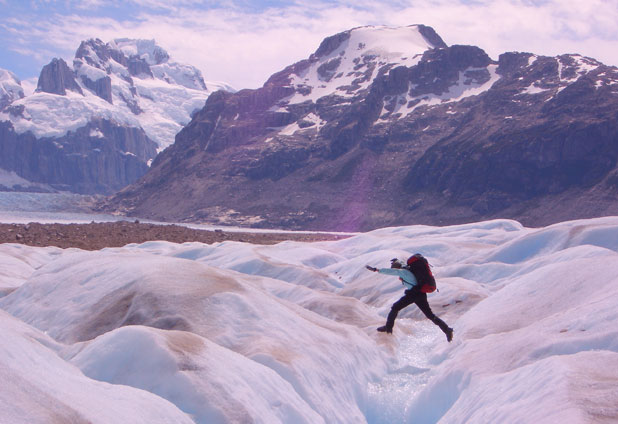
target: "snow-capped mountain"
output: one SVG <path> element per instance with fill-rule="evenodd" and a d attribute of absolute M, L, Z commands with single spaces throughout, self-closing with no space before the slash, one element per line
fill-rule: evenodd
<path fill-rule="evenodd" d="M 353 99 L 359 91 L 368 89 L 378 75 L 387 73 L 395 66 L 411 67 L 417 65 L 426 50 L 446 47 L 443 41 L 427 27 L 412 26 L 403 28 L 376 27 L 364 27 L 340 34 L 324 42 L 309 61 L 295 67 L 291 73 L 283 72 L 289 79 L 288 84 L 295 90 L 293 95 L 280 104 L 294 105 L 308 101 L 317 102 L 320 98 L 333 95 L 341 97 L 342 102 Z"/>
<path fill-rule="evenodd" d="M 206 99 L 212 92 L 220 89 L 233 90 L 224 83 L 205 82 L 198 68 L 172 61 L 168 53 L 152 40 L 119 39 L 106 43 L 96 38 L 80 43 L 71 67 L 62 59 L 54 59 L 42 69 L 35 94 L 24 97 L 19 81 L 6 71 L 0 74 L 0 122 L 2 129 L 1 143 L 12 155 L 4 157 L 0 166 L 30 180 L 48 183 L 57 187 L 82 192 L 108 192 L 119 189 L 144 173 L 157 152 L 173 143 L 176 133 L 190 121 L 193 112 L 202 108 Z M 55 158 L 53 164 L 47 160 L 49 155 Z M 35 162 L 39 166 L 28 166 Z"/>
<path fill-rule="evenodd" d="M 158 157 L 146 176 L 113 198 L 108 208 L 160 219 L 217 221 L 294 228 L 354 230 L 417 222 L 439 224 L 473 221 L 493 217 L 511 217 L 533 225 L 618 212 L 618 69 L 575 54 L 547 58 L 530 53 L 504 53 L 495 61 L 477 46 L 448 46 L 430 27 L 416 25 L 405 27 L 360 27 L 326 38 L 313 55 L 273 75 L 260 89 L 212 95 L 205 106 L 179 134 L 174 145 Z"/>

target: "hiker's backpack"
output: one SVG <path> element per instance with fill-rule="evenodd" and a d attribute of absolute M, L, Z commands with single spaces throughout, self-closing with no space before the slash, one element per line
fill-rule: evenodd
<path fill-rule="evenodd" d="M 431 271 L 428 261 L 419 253 L 418 253 L 407 259 L 407 268 L 413 273 L 419 284 L 419 290 L 423 293 L 433 293 L 436 289 L 436 282 Z"/>

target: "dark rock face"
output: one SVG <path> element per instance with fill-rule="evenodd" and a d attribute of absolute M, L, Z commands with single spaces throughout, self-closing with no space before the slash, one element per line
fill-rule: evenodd
<path fill-rule="evenodd" d="M 419 32 L 422 34 L 425 39 L 426 39 L 437 48 L 444 48 L 448 47 L 447 45 L 435 31 L 434 29 L 428 26 L 422 25 L 418 25 Z"/>
<path fill-rule="evenodd" d="M 610 211 L 618 212 L 611 198 L 614 189 L 604 184 L 604 180 L 615 171 L 618 158 L 617 96 L 604 83 L 603 75 L 616 75 L 616 68 L 601 66 L 583 76 L 576 75 L 571 57 L 541 58 L 525 70 L 529 55 L 501 55 L 499 71 L 525 82 L 521 85 L 533 85 L 548 90 L 526 95 L 511 95 L 515 81 L 503 77 L 467 114 L 466 124 L 450 135 L 437 141 L 411 168 L 404 181 L 409 192 L 445 193 L 449 203 L 471 206 L 478 214 L 492 214 L 535 200 L 540 203 L 544 197 L 568 193 L 595 191 L 609 197 L 606 203 Z M 560 87 L 556 63 L 564 65 L 562 77 L 573 78 L 572 84 Z M 559 87 L 560 91 L 554 95 L 553 89 Z M 491 198 L 498 201 L 489 201 L 483 197 Z M 518 96 L 522 101 L 514 103 Z"/>
<path fill-rule="evenodd" d="M 419 26 L 418 31 L 436 47 L 425 50 L 411 65 L 387 63 L 369 53 L 355 58 L 350 69 L 341 69 L 346 59 L 341 46 L 352 45 L 350 31 L 327 38 L 312 56 L 272 76 L 261 89 L 215 94 L 176 137 L 176 143 L 158 156 L 148 174 L 110 200 L 108 207 L 147 217 L 276 227 L 350 231 L 405 224 L 451 224 L 495 218 L 513 218 L 531 226 L 578 218 L 618 214 L 618 69 L 577 55 L 546 57 L 525 53 L 505 53 L 495 62 L 476 46 L 446 46 L 430 28 Z M 311 98 L 326 84 L 334 84 L 348 75 L 356 77 L 350 84 Z"/>
<path fill-rule="evenodd" d="M 86 41 L 82 41 L 75 54 L 74 66 L 78 73 L 83 63 L 109 74 L 112 71 L 104 66 L 112 59 L 123 66 L 129 67 L 129 61 L 127 57 L 117 50 L 111 48 L 109 44 L 105 43 L 99 39 L 91 39 Z M 108 103 L 113 104 L 111 82 L 111 78 L 106 75 L 95 80 L 91 80 L 88 75 L 81 75 L 81 81 L 85 87 L 91 90 L 98 96 L 107 101 Z M 133 99 L 128 99 L 127 103 L 133 101 Z M 129 76 L 129 83 L 131 81 Z"/>
<path fill-rule="evenodd" d="M 0 96 L 0 110 L 11 104 L 14 99 L 10 97 L 7 95 L 3 96 Z"/>
<path fill-rule="evenodd" d="M 1 110 L 12 103 L 13 99 L 8 97 L 9 96 L 4 96 L 0 97 L 0 110 Z"/>
<path fill-rule="evenodd" d="M 82 76 L 81 79 L 84 85 L 88 88 L 92 90 L 95 94 L 108 102 L 108 103 L 113 104 L 112 95 L 111 79 L 108 75 L 95 81 L 91 80 L 85 76 Z"/>
<path fill-rule="evenodd" d="M 156 145 L 143 133 L 142 129 L 122 127 L 105 120 L 97 120 L 61 138 L 36 138 L 29 132 L 19 135 L 14 132 L 9 122 L 0 122 L 0 168 L 15 172 L 30 181 L 47 184 L 59 190 L 67 190 L 85 194 L 99 193 L 110 194 L 136 180 L 146 172 L 148 167 L 145 163 L 156 155 Z"/>
<path fill-rule="evenodd" d="M 48 65 L 44 66 L 40 74 L 37 86 L 37 91 L 41 91 L 54 94 L 65 95 L 67 90 L 74 91 L 83 94 L 82 90 L 76 82 L 72 71 L 63 59 L 53 59 Z"/>
<path fill-rule="evenodd" d="M 146 61 L 137 57 L 133 57 L 128 59 L 127 64 L 128 69 L 131 75 L 136 76 L 143 74 L 153 77 L 152 71 L 151 71 L 150 67 Z"/>

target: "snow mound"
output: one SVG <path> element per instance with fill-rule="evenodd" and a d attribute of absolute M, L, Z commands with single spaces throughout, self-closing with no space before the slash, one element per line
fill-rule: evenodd
<path fill-rule="evenodd" d="M 90 342 L 77 346 L 80 351 L 70 357 L 70 361 L 81 369 L 85 375 L 95 380 L 138 388 L 155 394 L 174 403 L 197 422 L 213 422 L 314 423 L 325 422 L 294 390 L 287 382 L 271 369 L 190 332 L 166 331 L 140 326 L 127 326 L 107 333 Z"/>
<path fill-rule="evenodd" d="M 269 293 L 284 293 L 293 289 L 288 283 L 217 269 L 196 261 L 142 253 L 128 246 L 124 249 L 110 249 L 104 253 L 78 252 L 68 254 L 37 269 L 21 287 L 5 298 L 2 307 L 26 322 L 44 331 L 58 341 L 68 344 L 98 340 L 120 328 L 130 325 L 147 326 L 165 331 L 190 332 L 238 354 L 278 375 L 278 388 L 289 384 L 303 401 L 290 398 L 288 407 L 280 396 L 266 398 L 280 403 L 281 418 L 297 414 L 312 422 L 311 416 L 333 417 L 340 422 L 357 422 L 363 419 L 362 405 L 363 391 L 358 386 L 342 384 L 349 378 L 366 384 L 387 368 L 386 359 L 374 342 L 362 329 L 316 313 Z M 200 416 L 197 422 L 206 422 L 214 416 L 203 397 L 184 405 L 185 397 L 166 394 L 181 409 Z M 362 314 L 350 312 L 364 307 L 354 299 L 340 300 L 337 305 L 332 297 L 324 303 L 316 299 L 304 299 L 317 305 L 332 304 L 333 309 L 345 305 L 349 310 L 340 311 L 342 322 Z M 234 407 L 231 396 L 218 408 L 227 410 L 226 420 L 234 421 L 239 408 Z M 152 343 L 152 334 L 146 337 L 141 329 L 136 338 L 145 337 Z M 117 337 L 122 340 L 134 333 L 121 332 Z M 253 420 L 257 420 L 256 410 L 246 411 Z M 182 393 L 192 393 L 191 386 L 183 386 Z M 195 407 L 201 404 L 206 406 L 197 413 Z M 263 389 L 251 396 L 266 395 Z M 202 390 L 205 394 L 215 389 L 211 387 Z M 105 363 L 100 367 L 107 370 L 111 367 Z M 372 327 L 378 322 L 373 314 Z M 227 361 L 216 366 L 228 366 Z M 154 348 L 143 349 L 151 353 Z"/>
<path fill-rule="evenodd" d="M 0 311 L 0 335 L 2 339 L 9 342 L 0 344 L 0 377 L 3 383 L 0 392 L 0 402 L 2 406 L 2 422 L 13 423 L 85 422 L 98 423 L 122 422 L 143 423 L 166 422 L 171 423 L 193 423 L 191 419 L 171 403 L 151 393 L 122 385 L 112 385 L 86 377 L 78 368 L 59 357 L 57 353 L 58 345 L 46 335 L 10 316 L 5 311 Z"/>

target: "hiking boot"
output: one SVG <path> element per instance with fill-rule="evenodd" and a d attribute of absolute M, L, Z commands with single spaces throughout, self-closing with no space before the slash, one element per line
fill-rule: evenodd
<path fill-rule="evenodd" d="M 448 342 L 451 342 L 453 338 L 453 331 L 455 331 L 451 328 L 448 328 L 446 332 L 445 332 L 447 339 Z"/>
<path fill-rule="evenodd" d="M 392 332 L 392 328 L 389 327 L 385 325 L 378 328 L 377 329 L 378 332 L 385 332 L 389 334 L 393 333 Z"/>

